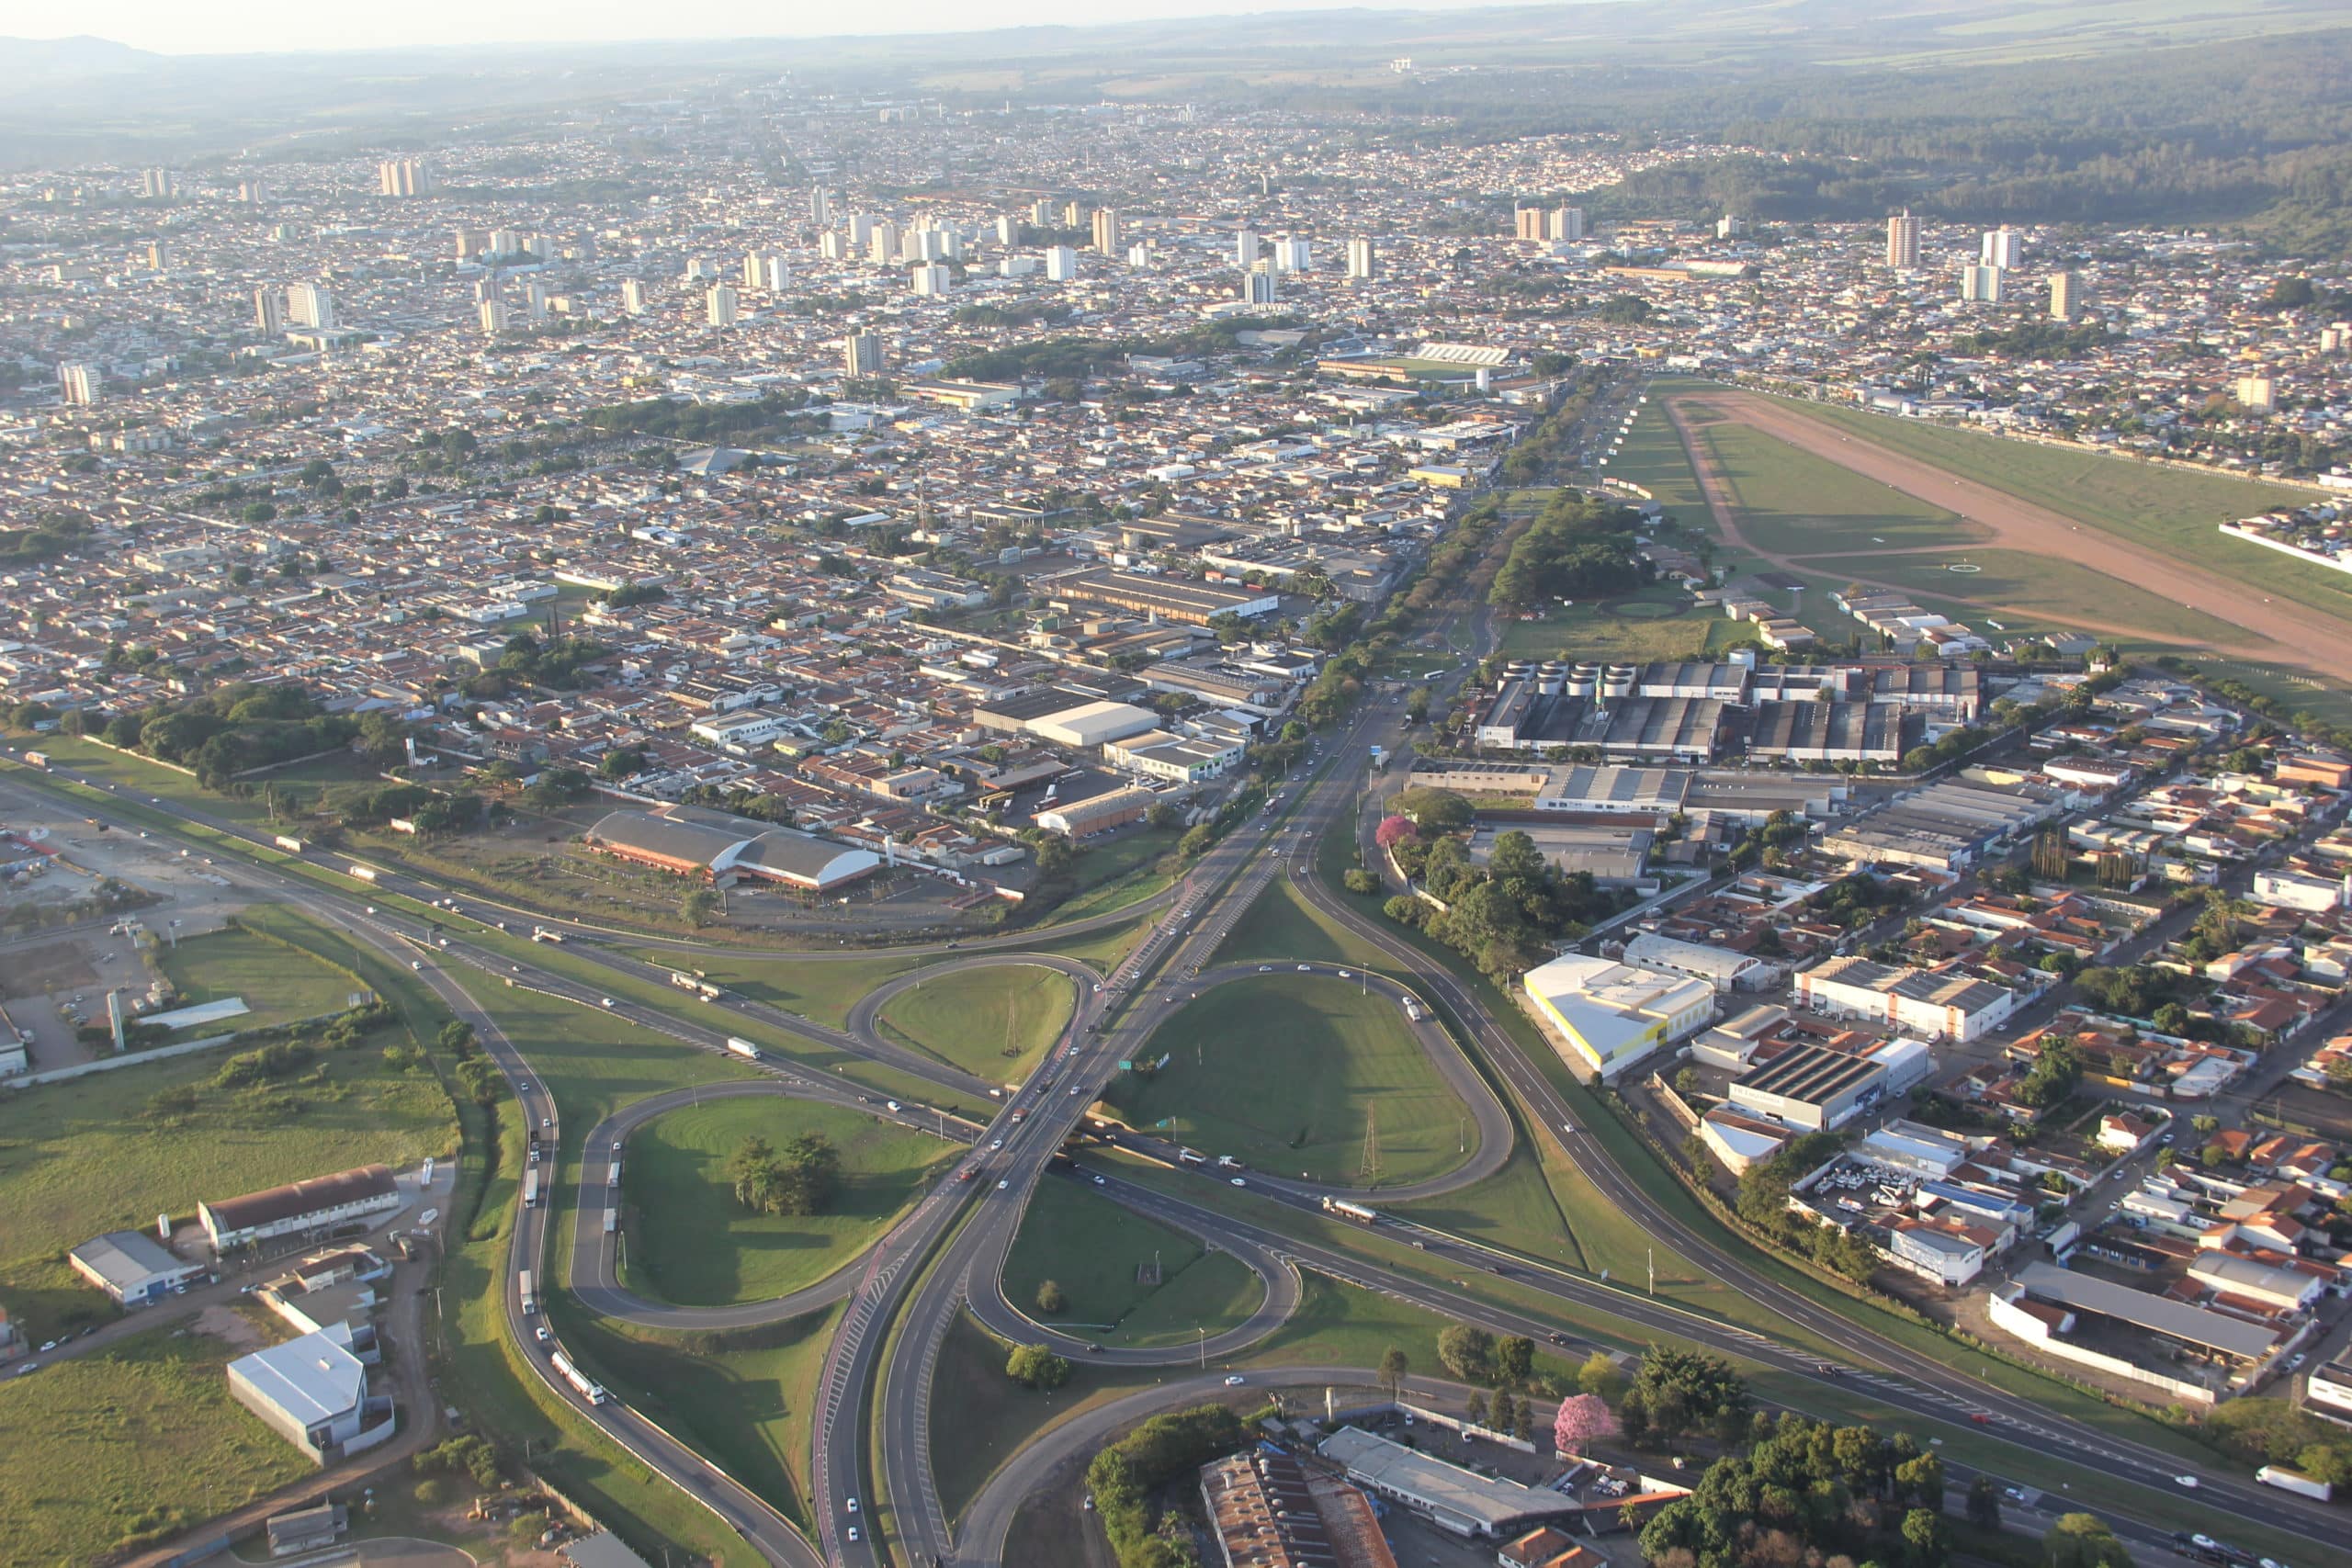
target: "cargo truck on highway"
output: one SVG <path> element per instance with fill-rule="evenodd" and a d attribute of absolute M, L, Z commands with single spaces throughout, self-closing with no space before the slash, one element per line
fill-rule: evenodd
<path fill-rule="evenodd" d="M 51 767 L 50 760 L 45 753 L 38 750 L 28 750 L 24 754 L 26 762 L 32 767 L 47 770 Z"/>
<path fill-rule="evenodd" d="M 538 1309 L 535 1290 L 534 1275 L 530 1269 L 520 1270 L 518 1280 L 518 1289 L 522 1311 L 526 1316 L 536 1314 Z"/>
<path fill-rule="evenodd" d="M 559 1350 L 550 1356 L 550 1364 L 562 1377 L 593 1404 L 600 1405 L 608 1401 L 609 1396 L 605 1389 L 579 1369 L 563 1351 Z"/>
<path fill-rule="evenodd" d="M 356 879 L 373 884 L 378 880 L 379 874 L 376 869 L 366 865 L 353 864 L 348 867 L 347 874 Z"/>
<path fill-rule="evenodd" d="M 761 1049 L 752 1043 L 740 1037 L 727 1037 L 725 1043 L 728 1051 L 752 1062 L 757 1063 L 763 1060 L 763 1055 Z"/>
<path fill-rule="evenodd" d="M 539 1172 L 537 1168 L 526 1170 L 523 1190 L 523 1201 L 526 1208 L 536 1207 L 538 1201 Z"/>
<path fill-rule="evenodd" d="M 2264 1484 L 2300 1495 L 2322 1502 L 2332 1501 L 2333 1485 L 2293 1470 L 2275 1465 L 2265 1465 L 2256 1472 L 2256 1480 Z"/>
<path fill-rule="evenodd" d="M 1326 1213 L 1368 1224 L 1377 1223 L 1379 1217 L 1375 1211 L 1364 1206 L 1345 1201 L 1327 1197 L 1322 1200 L 1321 1206 Z"/>
<path fill-rule="evenodd" d="M 273 841 L 277 848 L 300 854 L 304 849 L 304 841 L 298 837 L 289 835 L 276 835 Z"/>

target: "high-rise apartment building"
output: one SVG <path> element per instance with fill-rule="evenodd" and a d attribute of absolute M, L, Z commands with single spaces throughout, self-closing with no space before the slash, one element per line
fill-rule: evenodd
<path fill-rule="evenodd" d="M 1004 246 L 1011 246 L 1019 243 L 1022 225 L 1018 218 L 1012 214 L 1001 214 L 996 219 L 995 229 L 998 243 Z"/>
<path fill-rule="evenodd" d="M 1108 256 L 1116 256 L 1123 248 L 1121 220 L 1117 210 L 1108 208 L 1095 209 L 1091 219 L 1092 247 L 1099 254 Z"/>
<path fill-rule="evenodd" d="M 1997 229 L 1984 232 L 1981 237 L 1980 258 L 1983 265 L 2007 268 L 2015 268 L 2021 265 L 2023 251 L 2023 235 L 2005 225 Z"/>
<path fill-rule="evenodd" d="M 644 283 L 639 279 L 631 278 L 624 280 L 622 287 L 622 301 L 624 311 L 628 315 L 634 317 L 645 315 L 648 309 L 648 298 Z"/>
<path fill-rule="evenodd" d="M 2249 412 L 2267 413 L 2276 411 L 2276 383 L 2267 372 L 2239 377 L 2234 383 L 2234 400 Z"/>
<path fill-rule="evenodd" d="M 1244 275 L 1241 294 L 1242 299 L 1251 305 L 1272 305 L 1278 300 L 1278 284 L 1276 275 L 1271 270 L 1252 269 Z"/>
<path fill-rule="evenodd" d="M 900 257 L 900 236 L 899 227 L 894 221 L 884 220 L 875 224 L 868 243 L 868 260 L 876 265 L 895 265 Z"/>
<path fill-rule="evenodd" d="M 876 221 L 869 214 L 852 214 L 846 223 L 847 244 L 853 252 L 863 252 L 870 245 Z"/>
<path fill-rule="evenodd" d="M 456 259 L 460 262 L 468 261 L 488 250 L 491 244 L 491 231 L 483 229 L 458 228 L 451 231 Z"/>
<path fill-rule="evenodd" d="M 730 286 L 721 283 L 712 287 L 706 295 L 706 310 L 707 324 L 722 330 L 735 324 L 739 315 L 739 298 L 736 290 Z"/>
<path fill-rule="evenodd" d="M 1349 240 L 1346 254 L 1346 276 L 1351 279 L 1371 279 L 1374 275 L 1376 262 L 1374 242 L 1369 237 L 1358 237 Z"/>
<path fill-rule="evenodd" d="M 552 296 L 548 285 L 541 278 L 534 277 L 527 281 L 524 288 L 527 319 L 534 324 L 543 323 L 548 316 Z"/>
<path fill-rule="evenodd" d="M 167 243 L 162 241 L 151 241 L 146 247 L 148 266 L 152 271 L 161 272 L 168 270 L 170 263 L 169 249 Z"/>
<path fill-rule="evenodd" d="M 175 173 L 166 168 L 150 168 L 142 171 L 141 181 L 141 197 L 148 199 L 164 200 L 173 199 L 177 190 Z"/>
<path fill-rule="evenodd" d="M 831 205 L 829 192 L 821 186 L 812 189 L 809 201 L 809 215 L 812 225 L 820 229 L 828 228 L 831 221 Z"/>
<path fill-rule="evenodd" d="M 853 378 L 865 379 L 880 376 L 884 367 L 883 343 L 879 333 L 855 332 L 844 340 L 844 374 Z"/>
<path fill-rule="evenodd" d="M 254 323 L 257 331 L 272 334 L 282 333 L 286 322 L 285 297 L 279 290 L 266 286 L 256 289 L 254 295 Z"/>
<path fill-rule="evenodd" d="M 790 270 L 788 262 L 782 255 L 770 255 L 765 259 L 763 287 L 769 294 L 780 295 L 786 291 L 790 283 Z"/>
<path fill-rule="evenodd" d="M 1078 251 L 1069 245 L 1055 245 L 1047 248 L 1045 254 L 1047 279 L 1056 282 L 1075 281 L 1079 275 Z"/>
<path fill-rule="evenodd" d="M 1906 210 L 1887 220 L 1884 253 L 1885 265 L 1900 269 L 1916 269 L 1919 265 L 1919 222 Z"/>
<path fill-rule="evenodd" d="M 1042 229 L 1049 229 L 1056 225 L 1056 212 L 1050 199 L 1041 197 L 1033 203 L 1030 214 L 1030 221 L 1033 226 Z"/>
<path fill-rule="evenodd" d="M 323 284 L 302 283 L 290 286 L 287 292 L 287 317 L 293 324 L 322 331 L 334 331 L 338 324 L 332 293 Z"/>
<path fill-rule="evenodd" d="M 1303 273 L 1312 270 L 1310 242 L 1291 236 L 1276 240 L 1273 249 L 1274 266 L 1277 271 Z"/>
<path fill-rule="evenodd" d="M 1071 230 L 1083 230 L 1089 227 L 1091 212 L 1084 203 L 1075 200 L 1066 202 L 1062 210 L 1062 227 Z"/>
<path fill-rule="evenodd" d="M 1236 264 L 1245 269 L 1253 267 L 1260 259 L 1262 243 L 1260 235 L 1252 229 L 1243 228 L 1238 232 L 1236 240 Z"/>
<path fill-rule="evenodd" d="M 952 287 L 952 272 L 947 266 L 936 262 L 915 266 L 911 272 L 911 286 L 916 296 L 933 297 L 945 295 Z"/>
<path fill-rule="evenodd" d="M 2075 275 L 2070 271 L 2061 271 L 2052 275 L 2049 280 L 2049 315 L 2053 321 L 2073 321 L 2080 310 L 2079 282 Z"/>
<path fill-rule="evenodd" d="M 1546 218 L 1546 238 L 1556 242 L 1574 243 L 1583 241 L 1586 231 L 1584 209 L 1565 205 L 1552 210 Z"/>
<path fill-rule="evenodd" d="M 1548 238 L 1549 217 L 1544 209 L 1531 207 L 1515 208 L 1515 236 L 1521 242 L 1542 243 Z"/>
<path fill-rule="evenodd" d="M 60 364 L 59 373 L 62 400 L 66 404 L 75 406 L 91 406 L 98 401 L 101 385 L 101 374 L 96 367 L 83 363 Z"/>
<path fill-rule="evenodd" d="M 1964 265 L 1959 268 L 1961 297 L 1963 301 L 1993 303 L 2001 300 L 2004 271 L 2001 267 L 1981 265 Z"/>
<path fill-rule="evenodd" d="M 829 231 L 820 236 L 820 255 L 828 261 L 839 262 L 848 259 L 854 250 L 854 244 L 840 231 Z"/>
<path fill-rule="evenodd" d="M 485 336 L 494 337 L 508 330 L 510 323 L 508 308 L 503 300 L 492 299 L 481 301 L 478 307 L 480 329 Z"/>
<path fill-rule="evenodd" d="M 381 161 L 379 165 L 379 194 L 388 197 L 413 197 L 429 194 L 434 186 L 430 166 L 424 161 L 412 157 Z"/>

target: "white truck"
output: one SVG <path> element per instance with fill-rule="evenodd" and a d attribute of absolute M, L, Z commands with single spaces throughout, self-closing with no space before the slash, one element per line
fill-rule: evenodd
<path fill-rule="evenodd" d="M 536 1314 L 538 1309 L 533 1273 L 528 1269 L 519 1271 L 518 1287 L 522 1312 L 527 1316 Z"/>
<path fill-rule="evenodd" d="M 558 1350 L 550 1358 L 550 1363 L 560 1375 L 593 1404 L 601 1405 L 608 1401 L 609 1396 L 605 1389 L 579 1369 L 563 1351 Z"/>
<path fill-rule="evenodd" d="M 763 1053 L 754 1043 L 742 1038 L 730 1036 L 726 1039 L 725 1044 L 728 1051 L 755 1064 L 763 1060 Z"/>
<path fill-rule="evenodd" d="M 2332 1501 L 2333 1484 L 2288 1468 L 2275 1465 L 2266 1465 L 2257 1470 L 2256 1478 L 2260 1483 L 2324 1502 Z"/>
<path fill-rule="evenodd" d="M 530 1208 L 537 1206 L 539 1194 L 539 1171 L 536 1167 L 526 1170 L 523 1186 L 523 1202 L 525 1207 Z"/>
<path fill-rule="evenodd" d="M 374 867 L 356 863 L 348 866 L 347 874 L 355 879 L 372 884 L 379 880 L 379 873 Z"/>

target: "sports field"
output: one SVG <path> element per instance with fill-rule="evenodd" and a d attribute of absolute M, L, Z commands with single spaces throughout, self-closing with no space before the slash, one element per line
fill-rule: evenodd
<path fill-rule="evenodd" d="M 774 1298 L 820 1280 L 856 1255 L 899 1214 L 953 1153 L 950 1145 L 846 1109 L 806 1103 L 779 1096 L 720 1100 L 668 1111 L 633 1134 L 623 1162 L 627 1283 L 648 1295 L 684 1305 L 720 1305 Z M 795 1137 L 814 1134 L 827 1138 L 842 1156 L 841 1190 L 827 1213 L 810 1216 L 771 1215 L 750 1211 L 735 1201 L 725 1166 L 744 1139 L 758 1135 L 778 1148 Z"/>
<path fill-rule="evenodd" d="M 1213 1336 L 1242 1324 L 1264 1299 L 1261 1283 L 1249 1269 L 1227 1253 L 1209 1251 L 1194 1237 L 1130 1211 L 1099 1193 L 1080 1179 L 1049 1177 L 1036 1187 L 1005 1264 L 1003 1280 L 1007 1300 L 1037 1320 L 1110 1346 L 1148 1346 L 1193 1341 L 1201 1327 Z M 1038 1288 L 1048 1280 L 1061 1286 L 1069 1305 L 1051 1314 L 1036 1306 Z M 1160 1273 L 1158 1285 L 1138 1281 L 1138 1266 L 1156 1263 Z"/>
<path fill-rule="evenodd" d="M 879 1010 L 876 1020 L 887 1034 L 934 1058 L 984 1078 L 1011 1082 L 1023 1078 L 1070 1020 L 1077 999 L 1075 982 L 1061 973 L 1037 965 L 1007 964 L 952 972 L 896 994 Z"/>
<path fill-rule="evenodd" d="M 1212 1156 L 1231 1156 L 1254 1168 L 1339 1185 L 1358 1182 L 1369 1123 L 1376 1119 L 1380 1178 L 1388 1186 L 1421 1180 L 1456 1168 L 1466 1156 L 1459 1144 L 1470 1112 L 1441 1079 L 1393 1002 L 1334 977 L 1278 972 L 1223 985 L 1190 1003 L 1159 1029 L 1144 1049 L 1147 1061 L 1167 1053 L 1168 1065 L 1153 1074 L 1119 1074 L 1105 1097 L 1134 1126 L 1152 1128 Z"/>

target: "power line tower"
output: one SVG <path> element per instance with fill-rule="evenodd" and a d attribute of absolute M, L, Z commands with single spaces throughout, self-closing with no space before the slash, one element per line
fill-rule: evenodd
<path fill-rule="evenodd" d="M 1381 1175 L 1381 1160 L 1376 1122 L 1376 1104 L 1367 1105 L 1367 1120 L 1359 1172 L 1359 1184 L 1367 1187 L 1376 1186 Z"/>

